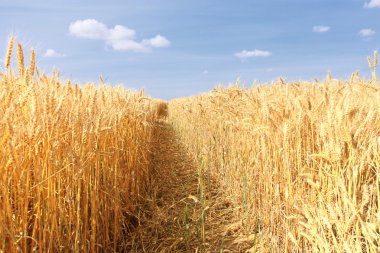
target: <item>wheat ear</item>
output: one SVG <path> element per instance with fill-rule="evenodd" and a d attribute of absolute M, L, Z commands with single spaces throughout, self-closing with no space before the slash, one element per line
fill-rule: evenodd
<path fill-rule="evenodd" d="M 330 70 L 328 71 L 327 80 L 329 82 L 331 82 L 332 78 L 331 71 Z"/>
<path fill-rule="evenodd" d="M 24 57 L 22 45 L 19 42 L 18 45 L 18 49 L 17 56 L 18 64 L 18 68 L 19 76 L 23 76 L 24 72 Z"/>
<path fill-rule="evenodd" d="M 11 37 L 8 44 L 7 52 L 5 60 L 5 68 L 8 68 L 10 65 L 12 52 L 14 41 L 14 37 Z"/>
<path fill-rule="evenodd" d="M 374 51 L 374 55 L 373 66 L 373 70 L 374 80 L 377 81 L 376 69 L 377 65 L 378 59 L 377 51 Z"/>
<path fill-rule="evenodd" d="M 30 78 L 32 78 L 34 74 L 35 70 L 35 51 L 32 47 L 31 51 L 30 60 L 29 73 L 28 73 Z"/>

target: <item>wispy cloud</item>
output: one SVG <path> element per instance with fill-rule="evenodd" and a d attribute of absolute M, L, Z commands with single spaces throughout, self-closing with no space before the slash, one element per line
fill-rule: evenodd
<path fill-rule="evenodd" d="M 152 48 L 156 48 L 169 47 L 171 43 L 168 39 L 161 35 L 157 35 L 150 39 L 145 39 L 140 42 L 136 41 L 136 33 L 134 30 L 122 25 L 115 25 L 114 28 L 108 28 L 104 23 L 100 22 L 95 19 L 87 19 L 83 20 L 77 20 L 71 23 L 69 27 L 69 31 L 71 35 L 76 37 L 81 38 L 96 40 L 103 40 L 107 45 L 112 47 L 114 50 L 123 51 L 146 52 L 150 51 Z"/>
<path fill-rule="evenodd" d="M 60 53 L 56 51 L 53 49 L 47 49 L 45 53 L 44 52 L 44 57 L 49 58 L 61 58 L 66 57 L 66 54 Z"/>
<path fill-rule="evenodd" d="M 202 73 L 204 75 L 206 75 L 210 72 L 208 70 L 204 70 Z"/>
<path fill-rule="evenodd" d="M 359 31 L 359 35 L 364 38 L 369 38 L 373 36 L 376 32 L 375 30 L 368 28 L 364 28 L 366 29 L 363 29 Z"/>
<path fill-rule="evenodd" d="M 376 8 L 380 7 L 380 0 L 370 0 L 370 2 L 366 2 L 364 5 L 365 8 Z"/>
<path fill-rule="evenodd" d="M 313 26 L 313 32 L 322 33 L 327 32 L 329 31 L 331 27 L 330 26 L 326 26 L 320 25 L 318 26 Z"/>
<path fill-rule="evenodd" d="M 264 51 L 255 49 L 255 50 L 252 51 L 244 50 L 240 52 L 236 53 L 235 52 L 235 56 L 241 59 L 256 57 L 268 57 L 272 55 L 272 52 L 268 51 Z"/>

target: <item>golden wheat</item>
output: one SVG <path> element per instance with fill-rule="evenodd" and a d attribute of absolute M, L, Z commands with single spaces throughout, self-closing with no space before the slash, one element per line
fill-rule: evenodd
<path fill-rule="evenodd" d="M 246 89 L 231 85 L 227 88 L 218 87 L 212 92 L 195 97 L 176 99 L 169 103 L 169 118 L 183 141 L 193 153 L 194 157 L 203 168 L 211 171 L 210 176 L 218 181 L 225 196 L 234 202 L 235 215 L 240 217 L 242 226 L 240 233 L 256 234 L 260 245 L 270 251 L 288 252 L 301 250 L 306 251 L 341 252 L 348 250 L 354 252 L 378 252 L 380 243 L 379 231 L 366 224 L 376 224 L 376 215 L 379 211 L 380 196 L 369 185 L 379 185 L 379 174 L 380 158 L 376 144 L 379 134 L 380 116 L 378 112 L 380 97 L 379 90 L 369 82 L 358 77 L 346 82 L 333 80 L 329 72 L 325 83 L 292 83 L 284 85 L 284 79 L 277 84 Z M 261 224 L 262 228 L 258 231 L 257 224 Z M 375 62 L 369 61 L 372 67 Z"/>
<path fill-rule="evenodd" d="M 25 69 L 24 62 L 24 55 L 22 46 L 19 42 L 17 46 L 18 49 L 17 54 L 17 58 L 18 62 L 17 60 L 18 70 L 19 76 L 23 76 L 24 74 L 24 67 Z"/>
<path fill-rule="evenodd" d="M 30 63 L 29 67 L 28 72 L 29 79 L 33 77 L 35 70 L 36 66 L 35 51 L 32 47 L 30 57 Z"/>
<path fill-rule="evenodd" d="M 5 59 L 5 67 L 8 68 L 10 66 L 12 53 L 14 41 L 14 37 L 12 37 L 14 36 L 10 37 L 8 44 L 7 51 Z"/>
<path fill-rule="evenodd" d="M 148 189 L 147 183 L 150 165 L 150 156 L 154 126 L 157 116 L 157 106 L 153 100 L 144 98 L 143 94 L 103 85 L 99 87 L 89 83 L 81 87 L 60 81 L 57 72 L 50 77 L 44 75 L 33 78 L 35 67 L 35 55 L 32 49 L 28 77 L 28 87 L 18 85 L 24 80 L 25 71 L 22 46 L 18 43 L 18 63 L 19 75 L 15 76 L 12 71 L 8 71 L 0 76 L 0 106 L 0 145 L 0 198 L 2 205 L 0 212 L 0 252 L 7 252 L 73 252 L 106 252 L 125 251 L 124 237 L 127 231 L 136 224 L 137 207 Z M 9 68 L 13 41 L 11 37 L 9 44 L 5 65 Z"/>
<path fill-rule="evenodd" d="M 180 139 L 190 152 L 198 167 L 199 202 L 202 206 L 202 221 L 199 227 L 199 235 L 204 243 L 208 236 L 205 227 L 209 201 L 216 193 L 209 191 L 211 182 L 216 182 L 220 192 L 232 206 L 228 211 L 240 220 L 236 223 L 236 243 L 249 241 L 250 251 L 290 252 L 294 251 L 319 252 L 380 252 L 379 136 L 380 116 L 380 89 L 373 84 L 376 80 L 377 52 L 368 61 L 373 77 L 371 81 L 364 80 L 356 73 L 347 81 L 333 79 L 329 71 L 325 82 L 286 83 L 282 78 L 275 84 L 241 89 L 239 82 L 226 88 L 219 86 L 212 91 L 195 97 L 176 99 L 169 103 L 146 97 L 143 91 L 137 93 L 106 85 L 101 77 L 101 85 L 88 84 L 80 86 L 69 81 L 61 81 L 57 70 L 50 76 L 38 72 L 35 63 L 35 51 L 31 50 L 29 69 L 25 70 L 23 46 L 18 44 L 17 60 L 18 76 L 10 69 L 14 40 L 11 36 L 5 60 L 6 73 L 0 74 L 0 147 L 0 198 L 2 205 L 0 212 L 0 252 L 7 252 L 104 252 L 127 251 L 126 232 L 138 225 L 139 206 L 150 191 L 151 154 L 157 120 L 168 118 Z"/>

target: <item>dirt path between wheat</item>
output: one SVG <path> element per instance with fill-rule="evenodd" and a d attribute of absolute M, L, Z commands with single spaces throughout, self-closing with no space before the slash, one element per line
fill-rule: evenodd
<path fill-rule="evenodd" d="M 153 155 L 152 182 L 153 188 L 150 198 L 145 201 L 146 205 L 142 207 L 139 219 L 140 224 L 128 237 L 130 252 L 137 252 L 245 252 L 237 234 L 240 224 L 233 221 L 231 204 L 222 199 L 215 189 L 210 189 L 204 197 L 205 201 L 200 201 L 200 196 L 198 170 L 195 164 L 184 147 L 179 141 L 171 125 L 167 123 L 159 123 L 155 138 L 155 149 Z"/>

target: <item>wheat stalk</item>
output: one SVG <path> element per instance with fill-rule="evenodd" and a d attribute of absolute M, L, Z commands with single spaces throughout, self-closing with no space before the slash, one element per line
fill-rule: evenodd
<path fill-rule="evenodd" d="M 373 70 L 374 80 L 377 81 L 376 70 L 378 59 L 377 51 L 374 51 L 374 55 L 373 66 Z"/>
<path fill-rule="evenodd" d="M 32 78 L 34 74 L 36 65 L 35 58 L 35 51 L 32 47 L 30 57 L 30 65 L 28 71 L 29 78 Z"/>
<path fill-rule="evenodd" d="M 8 44 L 7 51 L 5 59 L 5 68 L 9 68 L 11 61 L 12 52 L 13 48 L 14 41 L 14 37 L 12 37 L 14 36 L 10 37 Z"/>
<path fill-rule="evenodd" d="M 372 64 L 372 60 L 370 56 L 367 57 L 367 62 L 370 69 L 372 70 L 373 66 Z"/>
<path fill-rule="evenodd" d="M 17 61 L 18 65 L 18 71 L 20 77 L 21 75 L 21 78 L 24 74 L 24 68 L 25 70 L 24 61 L 24 55 L 22 45 L 19 43 L 18 42 L 17 49 L 18 47 L 17 57 L 18 63 Z"/>
<path fill-rule="evenodd" d="M 330 70 L 328 71 L 327 80 L 329 82 L 331 82 L 332 78 L 332 76 Z"/>
<path fill-rule="evenodd" d="M 374 68 L 378 67 L 377 66 L 378 58 L 377 51 L 374 51 Z"/>

